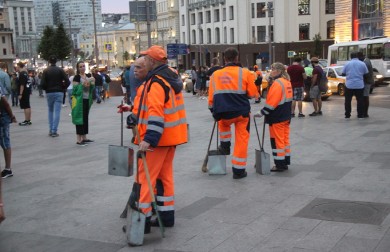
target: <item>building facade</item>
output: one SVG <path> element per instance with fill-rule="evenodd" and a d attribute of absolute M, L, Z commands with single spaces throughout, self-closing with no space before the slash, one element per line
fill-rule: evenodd
<path fill-rule="evenodd" d="M 365 38 L 383 36 L 390 37 L 390 1 L 382 0 L 338 0 L 336 3 L 336 17 L 335 42 L 346 42 Z"/>
<path fill-rule="evenodd" d="M 263 70 L 271 62 L 279 61 L 287 64 L 290 62 L 288 51 L 305 58 L 315 55 L 325 59 L 327 52 L 327 46 L 334 42 L 335 16 L 335 9 L 334 0 L 279 0 L 275 1 L 257 0 L 240 1 L 236 0 L 179 0 L 180 22 L 180 42 L 188 44 L 191 53 L 185 57 L 186 67 L 193 65 L 210 65 L 212 57 L 219 57 L 222 63 L 224 49 L 233 46 L 239 48 L 241 65 L 248 66 L 261 63 Z M 321 36 L 320 44 L 321 50 L 316 52 L 313 38 L 317 33 Z"/>
<path fill-rule="evenodd" d="M 12 35 L 13 31 L 10 27 L 8 16 L 8 9 L 6 8 L 5 1 L 0 1 L 0 40 L 1 38 L 0 45 L 0 61 L 3 62 L 7 63 L 8 67 L 8 71 L 11 72 L 13 71 L 13 61 L 15 57 L 13 50 L 13 46 Z"/>
<path fill-rule="evenodd" d="M 35 9 L 36 27 L 38 33 L 42 33 L 46 25 L 56 27 L 60 22 L 64 24 L 65 28 L 69 28 L 69 19 L 73 31 L 79 31 L 79 34 L 72 34 L 72 38 L 74 39 L 74 46 L 78 49 L 82 51 L 87 55 L 92 56 L 94 53 L 94 22 L 92 1 L 94 1 L 95 11 L 95 17 L 97 29 L 100 29 L 102 23 L 101 6 L 101 0 L 34 0 Z"/>

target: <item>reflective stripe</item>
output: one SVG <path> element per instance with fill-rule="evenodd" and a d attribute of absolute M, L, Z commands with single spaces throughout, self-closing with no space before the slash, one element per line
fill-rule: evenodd
<path fill-rule="evenodd" d="M 233 167 L 236 169 L 246 169 L 246 165 L 233 164 Z"/>
<path fill-rule="evenodd" d="M 238 162 L 247 162 L 247 158 L 241 158 L 233 156 L 232 155 L 232 160 L 234 160 Z"/>
<path fill-rule="evenodd" d="M 162 123 L 164 123 L 164 118 L 163 117 L 155 116 L 149 116 L 148 120 L 150 121 L 154 121 Z"/>
<path fill-rule="evenodd" d="M 164 113 L 167 114 L 173 114 L 178 111 L 186 109 L 184 108 L 184 104 L 182 105 L 168 109 L 164 109 Z"/>
<path fill-rule="evenodd" d="M 243 92 L 244 93 L 246 94 L 246 90 L 245 92 L 243 91 L 243 87 L 242 87 L 243 85 L 242 80 L 243 70 L 240 66 L 239 70 L 238 83 L 238 90 Z"/>
<path fill-rule="evenodd" d="M 268 104 L 265 104 L 264 108 L 269 108 L 267 109 L 273 110 L 276 108 Z"/>
<path fill-rule="evenodd" d="M 291 153 L 286 153 L 285 157 L 286 155 L 286 157 L 291 155 L 289 154 Z"/>
<path fill-rule="evenodd" d="M 139 203 L 137 204 L 137 201 L 136 204 L 137 205 L 139 206 L 136 207 L 141 208 L 147 208 L 151 207 L 151 203 Z"/>
<path fill-rule="evenodd" d="M 262 113 L 266 114 L 264 115 L 269 115 L 269 112 L 265 110 L 262 110 Z"/>
<path fill-rule="evenodd" d="M 169 122 L 165 122 L 164 125 L 165 128 L 168 128 L 177 126 L 181 124 L 185 124 L 187 123 L 186 118 L 182 118 L 180 119 L 175 121 Z"/>
<path fill-rule="evenodd" d="M 150 124 L 147 126 L 147 130 L 150 130 L 158 132 L 158 133 L 162 133 L 164 129 L 165 128 L 158 126 L 154 125 L 150 125 Z"/>
<path fill-rule="evenodd" d="M 163 202 L 174 201 L 174 196 L 167 196 L 169 197 L 165 196 L 158 196 L 156 197 L 157 201 Z"/>
<path fill-rule="evenodd" d="M 290 146 L 285 146 L 285 149 L 290 149 Z"/>
<path fill-rule="evenodd" d="M 275 81 L 280 84 L 282 89 L 282 98 L 279 104 L 277 105 L 281 105 L 287 102 L 290 102 L 294 99 L 292 98 L 286 98 L 286 93 L 284 84 L 278 79 Z"/>
<path fill-rule="evenodd" d="M 229 131 L 227 132 L 220 132 L 220 136 L 232 135 L 231 134 L 231 132 Z"/>
<path fill-rule="evenodd" d="M 175 210 L 174 206 L 173 205 L 167 206 L 161 206 L 157 205 L 157 210 L 160 211 L 171 211 Z"/>
<path fill-rule="evenodd" d="M 142 124 L 148 125 L 146 124 L 148 124 L 148 120 L 144 118 L 139 118 L 139 122 L 137 123 Z"/>
<path fill-rule="evenodd" d="M 274 156 L 276 155 L 273 156 L 274 160 L 285 160 L 285 156 Z"/>
<path fill-rule="evenodd" d="M 220 141 L 223 142 L 230 142 L 231 140 L 230 136 L 229 138 L 221 138 Z"/>
<path fill-rule="evenodd" d="M 246 94 L 246 91 L 240 90 L 230 90 L 224 89 L 226 90 L 217 90 L 213 93 L 216 94 L 231 94 L 229 93 L 234 94 Z"/>
<path fill-rule="evenodd" d="M 272 152 L 277 153 L 284 153 L 284 149 L 272 149 Z"/>
<path fill-rule="evenodd" d="M 148 211 L 145 215 L 147 217 L 151 217 L 152 215 L 152 211 Z"/>
<path fill-rule="evenodd" d="M 143 111 L 147 112 L 148 110 L 147 106 L 144 104 L 143 104 L 140 109 L 142 110 L 140 111 Z"/>

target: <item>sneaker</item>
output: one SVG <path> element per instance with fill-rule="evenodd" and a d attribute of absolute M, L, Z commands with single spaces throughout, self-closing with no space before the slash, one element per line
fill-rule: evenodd
<path fill-rule="evenodd" d="M 301 113 L 300 114 L 299 112 L 298 117 L 301 118 L 305 117 L 305 115 Z"/>
<path fill-rule="evenodd" d="M 62 107 L 67 107 L 67 105 L 65 104 L 63 104 Z"/>
<path fill-rule="evenodd" d="M 60 135 L 57 133 L 53 133 L 52 132 L 51 137 L 58 137 Z"/>
<path fill-rule="evenodd" d="M 14 176 L 13 175 L 12 170 L 8 169 L 4 169 L 1 173 L 2 178 L 6 178 Z"/>
<path fill-rule="evenodd" d="M 233 179 L 239 179 L 247 177 L 247 172 L 245 171 L 244 173 L 238 174 L 233 174 Z"/>
<path fill-rule="evenodd" d="M 26 120 L 24 121 L 20 123 L 19 122 L 19 126 L 27 126 L 32 124 L 31 121 L 28 121 Z"/>
<path fill-rule="evenodd" d="M 309 114 L 309 116 L 317 116 L 317 112 L 312 112 L 314 113 Z"/>
<path fill-rule="evenodd" d="M 291 117 L 295 117 L 295 113 L 291 113 Z"/>
<path fill-rule="evenodd" d="M 322 115 L 322 111 L 320 111 L 316 113 L 319 115 Z"/>
<path fill-rule="evenodd" d="M 86 139 L 81 141 L 84 143 L 90 143 L 94 142 L 94 140 Z"/>
<path fill-rule="evenodd" d="M 75 143 L 79 146 L 87 146 L 87 144 L 83 142 L 77 142 Z"/>

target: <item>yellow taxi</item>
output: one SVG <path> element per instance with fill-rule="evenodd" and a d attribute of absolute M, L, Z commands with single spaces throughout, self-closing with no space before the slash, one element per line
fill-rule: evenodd
<path fill-rule="evenodd" d="M 332 66 L 324 68 L 324 72 L 325 72 L 328 79 L 328 86 L 330 90 L 332 93 L 336 93 L 342 96 L 344 96 L 345 92 L 345 87 L 346 77 L 341 75 L 342 74 L 343 66 Z"/>

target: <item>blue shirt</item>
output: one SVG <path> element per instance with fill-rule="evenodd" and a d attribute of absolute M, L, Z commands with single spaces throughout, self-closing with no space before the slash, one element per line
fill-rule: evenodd
<path fill-rule="evenodd" d="M 5 95 L 9 95 L 11 92 L 11 82 L 10 77 L 7 73 L 0 69 L 0 86 L 2 89 L 2 93 Z"/>
<path fill-rule="evenodd" d="M 343 69 L 342 74 L 346 76 L 346 87 L 350 89 L 360 89 L 364 88 L 364 79 L 363 75 L 368 73 L 368 70 L 366 64 L 358 59 L 359 58 L 353 58 L 352 60 L 345 65 Z"/>

